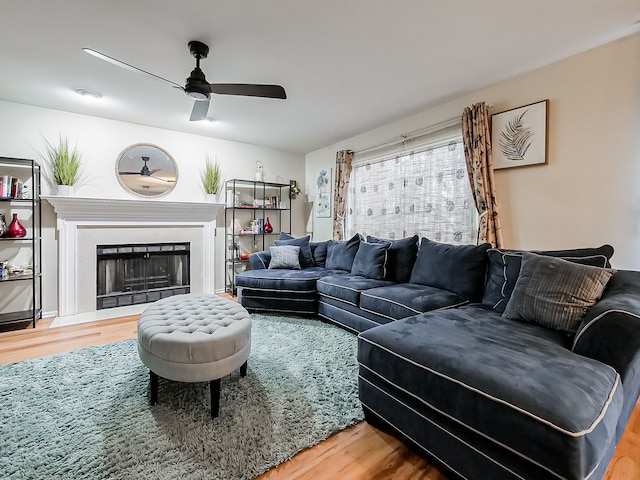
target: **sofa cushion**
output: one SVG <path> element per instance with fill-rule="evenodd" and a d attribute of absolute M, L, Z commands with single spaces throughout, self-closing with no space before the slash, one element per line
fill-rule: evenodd
<path fill-rule="evenodd" d="M 249 257 L 249 262 L 253 270 L 264 269 L 268 269 L 271 259 L 271 252 L 268 250 L 252 253 Z"/>
<path fill-rule="evenodd" d="M 465 297 L 447 290 L 416 284 L 396 284 L 380 288 L 373 288 L 360 293 L 360 308 L 365 311 L 393 320 L 404 318 L 427 311 L 462 305 L 468 302 Z"/>
<path fill-rule="evenodd" d="M 306 268 L 314 266 L 313 260 L 310 247 L 310 236 L 308 236 L 298 238 L 294 238 L 281 231 L 280 238 L 273 243 L 277 246 L 291 245 L 300 247 L 300 251 L 299 255 L 301 268 Z"/>
<path fill-rule="evenodd" d="M 338 270 L 334 271 L 316 267 L 311 267 L 300 270 L 273 270 L 265 269 L 244 271 L 236 276 L 236 285 L 240 287 L 247 287 L 267 291 L 278 292 L 283 290 L 290 291 L 300 291 L 316 293 L 316 281 L 323 276 L 328 275 L 344 273 Z"/>
<path fill-rule="evenodd" d="M 369 243 L 361 241 L 354 259 L 351 271 L 352 275 L 357 275 L 372 279 L 382 280 L 386 275 L 386 267 L 388 259 L 388 251 L 391 246 L 391 243 Z"/>
<path fill-rule="evenodd" d="M 355 306 L 359 306 L 361 291 L 373 288 L 394 285 L 388 281 L 368 278 L 351 274 L 341 274 L 337 275 L 326 276 L 318 280 L 317 285 L 318 292 L 321 296 L 325 296 L 337 299 Z"/>
<path fill-rule="evenodd" d="M 270 247 L 269 250 L 271 255 L 271 259 L 268 268 L 271 269 L 300 269 L 299 257 L 300 255 L 300 247 L 292 245 L 284 245 L 282 246 L 278 246 Z"/>
<path fill-rule="evenodd" d="M 492 246 L 487 243 L 479 245 L 454 245 L 436 242 L 423 238 L 420 246 L 415 264 L 411 274 L 410 283 L 425 285 L 452 291 L 473 301 L 479 300 L 482 296 L 485 280 L 487 260 L 486 251 Z"/>
<path fill-rule="evenodd" d="M 356 234 L 350 239 L 346 241 L 340 241 L 330 240 L 328 245 L 327 256 L 325 264 L 325 267 L 329 269 L 337 269 L 350 272 L 360 243 L 360 235 Z"/>
<path fill-rule="evenodd" d="M 587 478 L 615 442 L 616 427 L 623 399 L 623 390 L 616 370 L 602 363 L 568 351 L 566 334 L 532 324 L 504 320 L 497 312 L 475 305 L 419 315 L 371 329 L 359 334 L 358 357 L 360 368 L 360 395 L 366 408 L 371 401 L 387 402 L 386 406 L 376 405 L 379 410 L 397 408 L 394 398 L 416 403 L 414 407 L 433 423 L 443 416 L 455 422 L 467 439 L 481 436 L 536 464 L 541 465 L 555 478 Z"/>
<path fill-rule="evenodd" d="M 505 318 L 535 323 L 553 329 L 572 333 L 576 331 L 587 311 L 600 297 L 613 273 L 610 269 L 582 265 L 559 258 L 550 257 L 524 252 L 519 276 L 510 299 L 503 314 Z"/>
<path fill-rule="evenodd" d="M 417 234 L 413 236 L 397 240 L 389 240 L 368 236 L 366 237 L 366 241 L 370 243 L 382 243 L 391 242 L 391 247 L 388 252 L 387 271 L 385 279 L 398 283 L 408 283 L 410 279 L 412 270 L 415 263 L 418 249 L 419 238 Z"/>
<path fill-rule="evenodd" d="M 500 313 L 504 312 L 518 277 L 520 271 L 522 256 L 525 250 L 491 249 L 487 251 L 488 257 L 488 273 L 482 303 L 491 307 Z M 613 248 L 609 244 L 596 248 L 585 248 L 570 250 L 544 251 L 532 251 L 537 254 L 559 257 L 581 264 L 603 267 L 610 267 L 609 260 L 613 254 Z"/>

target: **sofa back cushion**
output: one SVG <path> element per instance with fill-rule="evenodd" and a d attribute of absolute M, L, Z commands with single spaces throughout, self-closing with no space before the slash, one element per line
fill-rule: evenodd
<path fill-rule="evenodd" d="M 488 257 L 488 273 L 482 303 L 501 313 L 503 312 L 510 298 L 521 269 L 522 256 L 525 251 L 521 250 L 497 249 L 491 249 L 487 251 Z M 537 251 L 531 252 L 542 255 L 561 258 L 585 265 L 601 267 L 610 267 L 609 261 L 613 254 L 613 248 L 609 245 L 605 245 L 595 248 L 584 248 L 569 250 Z"/>
<path fill-rule="evenodd" d="M 423 238 L 418 252 L 416 261 L 411 274 L 410 283 L 425 285 L 440 288 L 457 293 L 473 301 L 477 301 L 481 298 L 485 281 L 487 262 L 486 251 L 492 246 L 487 243 L 479 245 L 454 245 L 436 242 Z"/>
<path fill-rule="evenodd" d="M 522 257 L 520 273 L 502 317 L 514 320 L 520 320 L 540 325 L 545 327 L 570 333 L 575 333 L 587 311 L 600 298 L 608 281 L 614 273 L 613 269 L 583 265 L 560 258 L 525 252 Z"/>
<path fill-rule="evenodd" d="M 392 243 L 369 243 L 361 241 L 354 259 L 351 271 L 352 274 L 365 277 L 370 279 L 381 280 L 385 278 L 386 274 L 386 267 L 388 260 L 388 252 Z"/>
<path fill-rule="evenodd" d="M 330 240 L 327 249 L 327 255 L 325 264 L 325 268 L 341 270 L 351 272 L 354 260 L 360 244 L 360 235 L 356 234 L 350 239 L 346 241 L 340 241 Z"/>
<path fill-rule="evenodd" d="M 295 238 L 281 231 L 280 238 L 273 243 L 277 246 L 291 245 L 300 247 L 299 259 L 301 268 L 308 268 L 314 266 L 313 258 L 311 253 L 310 244 L 310 236 L 308 235 L 304 237 Z"/>
<path fill-rule="evenodd" d="M 368 236 L 366 238 L 367 243 L 392 243 L 388 251 L 388 258 L 385 279 L 398 283 L 409 283 L 411 275 L 417 256 L 419 239 L 418 235 L 397 240 L 389 240 Z"/>

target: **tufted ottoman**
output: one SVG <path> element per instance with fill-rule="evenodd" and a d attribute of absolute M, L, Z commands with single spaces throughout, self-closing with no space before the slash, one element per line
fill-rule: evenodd
<path fill-rule="evenodd" d="M 236 302 L 215 295 L 203 294 L 174 295 L 157 301 L 145 309 L 138 319 L 138 350 L 141 360 L 150 370 L 151 392 L 151 404 L 157 404 L 158 377 L 181 382 L 210 382 L 211 398 L 211 417 L 218 417 L 221 378 L 239 368 L 241 376 L 245 376 L 251 344 L 251 322 L 248 312 Z"/>

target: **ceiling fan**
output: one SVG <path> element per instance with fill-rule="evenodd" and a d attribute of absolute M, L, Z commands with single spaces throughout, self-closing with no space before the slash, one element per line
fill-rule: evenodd
<path fill-rule="evenodd" d="M 189 121 L 197 121 L 206 119 L 209 107 L 210 93 L 218 94 L 259 97 L 279 99 L 287 99 L 286 93 L 283 87 L 279 85 L 257 84 L 215 83 L 208 83 L 204 73 L 200 68 L 200 60 L 208 57 L 209 48 L 206 44 L 198 41 L 189 41 L 188 46 L 191 54 L 196 60 L 196 66 L 188 77 L 184 86 L 151 73 L 89 48 L 83 48 L 83 51 L 105 61 L 126 69 L 142 73 L 163 81 L 183 91 L 195 100 Z"/>
<path fill-rule="evenodd" d="M 144 164 L 140 171 L 123 171 L 117 172 L 121 175 L 139 175 L 143 177 L 151 177 L 155 180 L 159 180 L 171 183 L 176 181 L 174 180 L 161 178 L 159 177 L 152 177 L 153 175 L 162 170 L 159 168 L 151 170 L 148 167 L 147 163 L 151 157 L 143 156 L 140 158 L 143 160 Z"/>

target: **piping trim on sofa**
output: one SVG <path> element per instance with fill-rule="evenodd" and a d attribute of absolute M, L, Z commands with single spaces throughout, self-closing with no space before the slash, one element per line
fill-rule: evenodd
<path fill-rule="evenodd" d="M 572 347 L 572 352 L 576 345 L 578 340 L 582 335 L 585 331 L 607 314 L 612 313 L 620 313 L 632 316 L 636 318 L 640 319 L 640 316 L 634 313 L 622 310 L 612 309 L 613 310 L 608 310 L 604 312 L 597 316 L 587 323 L 583 329 L 575 336 L 574 341 Z"/>

